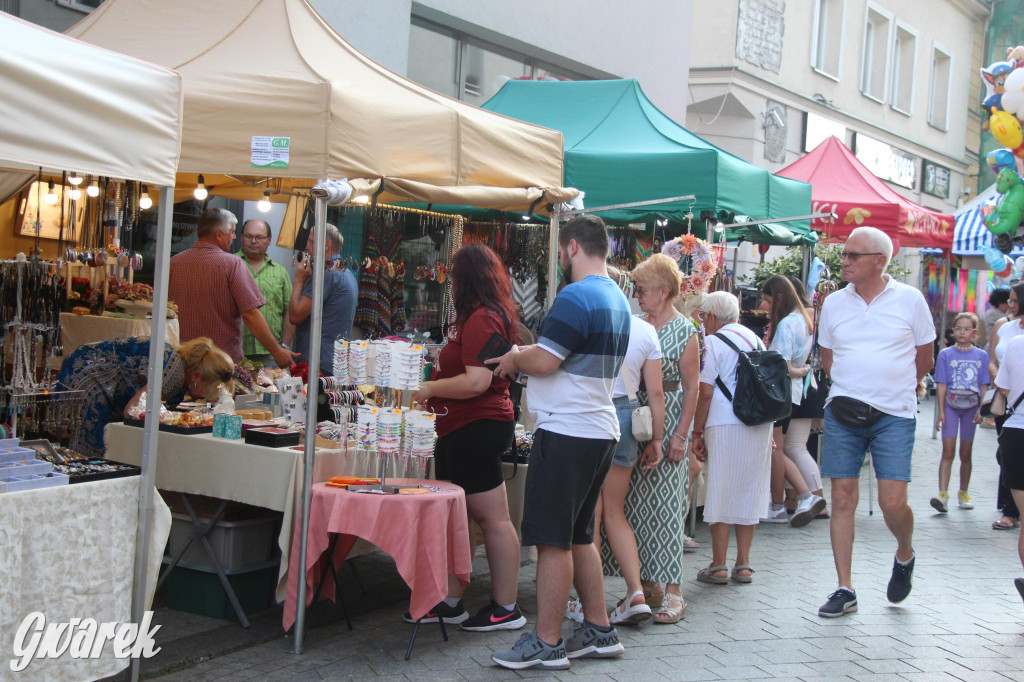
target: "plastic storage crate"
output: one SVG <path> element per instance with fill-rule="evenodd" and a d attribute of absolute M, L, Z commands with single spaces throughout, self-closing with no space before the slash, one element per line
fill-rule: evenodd
<path fill-rule="evenodd" d="M 215 571 L 201 566 L 178 564 L 166 580 L 167 608 L 222 619 L 235 620 L 237 616 Z M 247 615 L 261 612 L 274 605 L 274 596 L 280 559 L 278 558 L 267 562 L 234 569 L 224 570 L 243 610 Z"/>
<path fill-rule="evenodd" d="M 274 512 L 255 518 L 230 521 L 219 521 L 206 536 L 222 569 L 232 569 L 268 561 L 272 556 L 282 514 Z M 187 514 L 173 513 L 172 526 L 169 538 L 169 556 L 173 557 L 188 542 L 194 528 L 191 519 Z M 201 541 L 197 540 L 190 546 L 181 559 L 181 563 L 212 569 L 209 557 Z M 200 518 L 200 522 L 208 522 L 208 518 Z"/>
<path fill-rule="evenodd" d="M 34 474 L 43 474 L 50 473 L 53 469 L 53 465 L 49 462 L 31 459 L 11 462 L 0 462 L 0 478 L 8 478 L 16 476 L 22 476 Z"/>

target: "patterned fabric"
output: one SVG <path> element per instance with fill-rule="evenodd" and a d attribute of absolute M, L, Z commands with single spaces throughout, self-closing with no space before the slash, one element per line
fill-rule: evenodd
<path fill-rule="evenodd" d="M 638 547 L 642 580 L 680 584 L 683 580 L 683 541 L 685 517 L 688 507 L 688 457 L 680 462 L 674 464 L 666 459 L 651 471 L 643 472 L 639 466 L 634 468 L 625 505 L 625 513 L 634 531 Z M 678 316 L 663 326 L 658 332 L 662 355 L 663 381 L 680 381 L 679 361 L 691 337 L 697 331 L 692 323 L 683 316 Z M 668 436 L 675 430 L 682 413 L 683 390 L 665 391 L 665 418 L 664 433 Z M 602 545 L 602 556 L 606 575 L 621 575 L 605 541 Z M 644 392 L 637 394 L 642 404 L 646 404 L 648 396 Z"/>
<path fill-rule="evenodd" d="M 63 361 L 58 378 L 58 390 L 83 390 L 89 398 L 83 407 L 80 418 L 72 421 L 69 446 L 74 451 L 90 457 L 103 457 L 105 453 L 104 444 L 104 428 L 109 422 L 121 420 L 124 409 L 137 390 L 145 384 L 148 371 L 150 342 L 148 337 L 130 337 L 81 346 Z M 174 360 L 177 356 L 170 345 L 165 344 L 162 396 L 166 401 L 182 394 L 184 386 L 184 362 Z"/>
<path fill-rule="evenodd" d="M 242 359 L 242 314 L 265 305 L 265 301 L 246 264 L 240 259 L 223 251 L 215 244 L 199 241 L 190 248 L 172 257 L 170 261 L 168 298 L 177 304 L 180 329 L 180 339 L 182 343 L 201 336 L 209 337 L 220 348 L 229 354 L 236 363 Z"/>
<path fill-rule="evenodd" d="M 258 268 L 254 269 L 245 254 L 241 251 L 237 254 L 248 267 L 266 302 L 261 311 L 275 339 L 280 341 L 282 334 L 282 318 L 287 309 L 292 292 L 292 281 L 286 268 L 266 257 Z M 258 355 L 266 355 L 270 353 L 243 324 L 243 352 L 245 356 Z"/>

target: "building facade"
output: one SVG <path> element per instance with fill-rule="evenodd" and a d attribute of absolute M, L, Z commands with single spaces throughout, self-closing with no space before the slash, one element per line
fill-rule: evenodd
<path fill-rule="evenodd" d="M 694 4 L 687 128 L 703 138 L 759 166 L 776 171 L 800 157 L 830 135 L 838 137 L 873 172 L 904 197 L 932 209 L 952 214 L 961 202 L 976 191 L 981 124 L 978 69 L 982 60 L 988 5 L 978 0 L 736 0 L 729 2 Z M 715 30 L 700 30 L 700 26 L 715 26 Z M 754 253 L 740 254 L 747 261 Z"/>

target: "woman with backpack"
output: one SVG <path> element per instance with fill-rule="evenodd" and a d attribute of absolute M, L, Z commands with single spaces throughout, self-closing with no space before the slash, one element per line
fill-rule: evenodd
<path fill-rule="evenodd" d="M 739 305 L 737 298 L 728 292 L 720 291 L 709 294 L 701 306 L 706 333 L 704 365 L 701 371 L 698 400 L 691 438 L 696 457 L 704 463 L 707 479 L 704 518 L 710 525 L 712 541 L 712 563 L 697 574 L 698 581 L 714 584 L 727 584 L 730 577 L 737 583 L 751 583 L 753 571 L 749 555 L 756 526 L 769 503 L 769 480 L 771 464 L 772 422 L 748 426 L 735 414 L 731 398 L 735 395 L 739 354 L 733 347 L 743 350 L 764 350 L 763 344 L 754 332 L 738 323 Z M 730 531 L 735 528 L 737 547 L 736 563 L 730 574 L 726 561 Z"/>

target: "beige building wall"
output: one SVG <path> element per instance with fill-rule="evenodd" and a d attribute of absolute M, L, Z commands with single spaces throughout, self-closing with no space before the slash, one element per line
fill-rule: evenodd
<path fill-rule="evenodd" d="M 889 183 L 896 192 L 924 206 L 949 213 L 956 211 L 964 190 L 974 191 L 980 141 L 979 76 L 988 6 L 975 0 L 728 0 L 724 2 L 694 3 L 686 127 L 696 134 L 746 160 L 773 171 L 783 168 L 814 146 L 816 139 L 805 149 L 805 132 L 809 118 L 812 129 L 833 133 L 853 149 L 857 135 L 869 136 L 913 158 L 916 174 L 913 188 Z M 926 161 L 950 170 L 948 198 L 924 192 L 922 163 Z M 948 86 L 932 88 L 934 52 L 940 51 L 939 83 L 947 78 Z M 756 254 L 740 249 L 741 262 L 757 263 Z M 818 23 L 826 25 L 828 38 L 817 46 Z M 866 49 L 874 56 L 873 68 L 864 70 Z M 913 254 L 902 254 L 910 268 L 914 270 Z M 896 66 L 900 55 L 914 66 Z M 907 75 L 912 73 L 912 89 L 905 86 Z M 893 92 L 893 78 L 904 84 Z M 877 38 L 873 51 L 868 32 Z M 877 28 L 868 31 L 869 19 Z M 930 106 L 941 114 L 930 115 Z"/>

